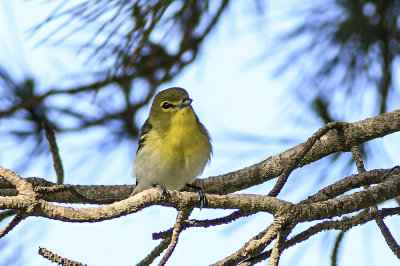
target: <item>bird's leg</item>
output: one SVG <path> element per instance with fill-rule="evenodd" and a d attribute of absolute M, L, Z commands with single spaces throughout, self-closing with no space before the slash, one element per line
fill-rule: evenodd
<path fill-rule="evenodd" d="M 190 184 L 186 184 L 186 186 L 191 188 L 195 190 L 194 191 L 198 193 L 198 195 L 200 206 L 200 210 L 203 207 L 207 206 L 208 202 L 205 194 L 200 187 Z"/>
<path fill-rule="evenodd" d="M 162 185 L 158 184 L 153 184 L 153 187 L 158 188 L 162 190 L 163 199 L 164 201 L 167 200 L 168 196 L 169 198 L 169 193 L 167 189 Z"/>

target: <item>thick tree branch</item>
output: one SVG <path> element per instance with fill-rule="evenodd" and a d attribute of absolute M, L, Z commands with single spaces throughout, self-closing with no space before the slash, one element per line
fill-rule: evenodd
<path fill-rule="evenodd" d="M 303 166 L 333 153 L 341 151 L 349 151 L 352 145 L 358 145 L 367 141 L 387 135 L 400 130 L 400 110 L 395 111 L 361 121 L 347 124 L 341 133 L 336 130 L 332 130 L 315 143 L 311 149 L 299 163 L 298 168 Z M 237 171 L 223 175 L 202 179 L 196 180 L 195 185 L 202 187 L 205 193 L 227 194 L 254 186 L 279 176 L 294 156 L 302 149 L 302 144 L 275 156 L 270 157 L 264 161 Z M 62 194 L 56 193 L 43 197 L 45 200 L 63 203 L 87 203 L 106 204 L 126 198 L 132 193 L 134 187 L 126 186 L 74 186 L 79 193 L 87 198 L 94 199 L 87 202 L 82 202 L 70 193 L 62 192 Z M 0 179 L 0 196 L 11 196 L 15 195 L 7 184 Z M 43 181 L 49 186 L 55 184 L 45 181 Z"/>
<path fill-rule="evenodd" d="M 345 196 L 320 202 L 301 205 L 295 205 L 298 210 L 298 214 L 297 221 L 309 221 L 330 218 L 357 211 L 380 203 L 387 200 L 392 199 L 400 194 L 400 174 L 390 174 L 384 181 L 373 187 L 371 187 L 360 192 L 356 192 L 350 195 Z"/>
<path fill-rule="evenodd" d="M 351 145 L 357 145 L 392 133 L 400 130 L 400 110 L 390 112 L 354 123 L 348 123 L 343 129 L 343 133 L 336 130 L 330 131 L 314 144 L 311 149 L 299 163 L 297 168 L 318 160 L 333 153 L 341 151 L 350 151 Z M 200 179 L 195 182 L 195 185 L 202 187 L 205 192 L 212 193 L 225 194 L 248 188 L 279 176 L 292 159 L 297 155 L 303 144 L 301 144 L 282 153 L 271 157 L 259 163 L 234 172 L 206 179 Z"/>
<path fill-rule="evenodd" d="M 379 184 L 363 191 L 346 196 L 314 203 L 307 204 L 303 204 L 295 206 L 289 203 L 271 197 L 255 195 L 208 195 L 209 203 L 209 208 L 240 209 L 246 210 L 250 209 L 256 211 L 265 211 L 275 215 L 279 214 L 290 213 L 297 216 L 297 221 L 306 221 L 316 219 L 322 219 L 340 215 L 360 210 L 400 195 L 400 175 L 396 169 L 386 170 L 387 177 Z M 8 170 L 0 167 L 0 174 L 10 181 L 15 182 L 19 180 L 18 184 L 29 184 L 30 186 L 27 193 L 32 196 L 28 197 L 22 195 L 10 197 L 0 198 L 0 209 L 16 209 L 27 213 L 30 215 L 40 216 L 67 221 L 78 222 L 88 222 L 99 221 L 119 217 L 139 210 L 154 204 L 161 204 L 167 206 L 172 206 L 178 208 L 189 208 L 197 206 L 197 193 L 171 191 L 171 196 L 169 202 L 164 202 L 162 195 L 158 190 L 149 190 L 124 200 L 110 204 L 110 205 L 84 209 L 77 209 L 59 206 L 54 205 L 42 199 L 37 199 L 32 185 Z M 24 191 L 27 187 L 19 185 Z"/>
<path fill-rule="evenodd" d="M 209 208 L 237 209 L 251 209 L 255 211 L 262 211 L 271 213 L 275 215 L 286 214 L 290 213 L 295 222 L 315 220 L 328 218 L 360 210 L 400 195 L 400 175 L 392 171 L 388 170 L 389 174 L 385 180 L 376 186 L 367 189 L 350 195 L 315 203 L 297 205 L 293 205 L 284 201 L 271 197 L 255 195 L 213 195 L 211 194 L 207 195 L 209 202 Z M 0 198 L 0 209 L 16 209 L 27 213 L 28 215 L 39 216 L 66 221 L 77 222 L 93 222 L 116 218 L 127 214 L 136 212 L 151 205 L 157 204 L 161 204 L 165 206 L 172 206 L 179 209 L 196 207 L 198 202 L 196 193 L 172 191 L 170 193 L 170 198 L 168 202 L 163 201 L 162 193 L 156 189 L 149 190 L 124 200 L 107 205 L 93 208 L 79 209 L 54 205 L 43 200 L 32 197 L 27 197 L 23 195 L 11 197 Z M 11 171 L 5 171 L 0 167 L 1 172 L 5 172 L 12 176 Z"/>
<path fill-rule="evenodd" d="M 49 203 L 41 199 L 37 200 L 32 200 L 25 197 L 16 196 L 12 197 L 0 198 L 0 209 L 17 209 L 27 213 L 29 210 L 29 215 L 45 217 L 64 221 L 75 222 L 96 222 L 115 218 L 136 212 L 146 207 L 157 204 L 179 208 L 188 208 L 199 207 L 197 193 L 186 192 L 170 191 L 170 199 L 165 203 L 162 193 L 156 189 L 150 189 L 145 192 L 121 201 L 104 206 L 81 209 L 60 206 Z M 239 209 L 251 209 L 273 213 L 278 212 L 279 209 L 286 209 L 292 204 L 271 197 L 267 197 L 256 195 L 215 195 L 209 194 L 207 197 L 209 201 L 208 208 Z"/>
<path fill-rule="evenodd" d="M 396 174 L 400 174 L 400 167 L 394 167 L 396 168 L 388 169 L 372 170 L 361 174 L 357 174 L 346 177 L 322 189 L 315 194 L 311 196 L 307 199 L 300 202 L 299 204 L 304 204 L 323 201 L 332 198 L 334 198 L 342 194 L 355 188 L 358 188 L 362 186 L 380 183 L 386 179 L 391 173 Z"/>

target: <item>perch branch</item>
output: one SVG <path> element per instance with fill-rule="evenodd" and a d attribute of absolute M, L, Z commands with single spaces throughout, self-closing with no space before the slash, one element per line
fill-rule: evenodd
<path fill-rule="evenodd" d="M 400 110 L 395 111 L 361 121 L 347 124 L 343 129 L 342 135 L 336 130 L 331 130 L 314 144 L 314 145 L 299 163 L 297 167 L 301 167 L 335 152 L 342 151 L 349 151 L 350 147 L 349 142 L 353 145 L 358 145 L 365 142 L 400 130 Z M 285 167 L 303 146 L 299 145 L 280 154 L 271 157 L 259 163 L 234 172 L 218 176 L 195 180 L 195 185 L 201 187 L 204 192 L 214 194 L 227 194 L 254 186 L 276 177 L 280 175 Z M 133 190 L 133 186 L 74 186 L 79 188 L 79 193 L 85 196 L 86 192 L 92 194 L 86 198 L 96 199 L 96 204 L 105 204 L 114 202 L 128 197 Z M 56 193 L 53 195 L 48 195 L 42 199 L 63 203 L 92 203 L 90 202 L 81 202 L 71 194 L 65 193 Z M 0 180 L 0 196 L 6 195 L 13 196 L 12 191 L 3 189 L 10 187 Z"/>

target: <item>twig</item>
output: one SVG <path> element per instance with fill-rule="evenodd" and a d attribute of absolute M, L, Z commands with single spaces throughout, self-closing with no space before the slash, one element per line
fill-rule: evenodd
<path fill-rule="evenodd" d="M 394 254 L 400 259 L 400 248 L 396 241 L 392 235 L 390 231 L 384 222 L 382 218 L 377 218 L 375 220 L 379 227 L 383 236 L 384 236 L 386 242 Z"/>
<path fill-rule="evenodd" d="M 246 217 L 251 215 L 255 213 L 256 212 L 245 210 L 238 210 L 227 216 L 209 220 L 189 220 L 186 224 L 188 225 L 186 226 L 197 227 L 202 227 L 206 228 L 212 226 L 223 224 L 227 224 L 232 222 L 240 218 Z"/>
<path fill-rule="evenodd" d="M 6 210 L 1 212 L 0 213 L 0 222 L 7 218 L 16 214 L 16 211 L 14 210 Z"/>
<path fill-rule="evenodd" d="M 166 249 L 167 249 L 170 243 L 172 238 L 170 237 L 168 237 L 163 240 L 160 243 L 149 255 L 136 265 L 139 266 L 146 266 L 151 264 L 154 260 L 156 258 Z"/>
<path fill-rule="evenodd" d="M 88 264 L 84 264 L 71 260 L 61 257 L 58 255 L 53 253 L 45 248 L 39 247 L 39 254 L 46 259 L 52 262 L 59 263 L 57 264 L 68 266 L 85 266 Z"/>
<path fill-rule="evenodd" d="M 256 256 L 260 252 L 277 237 L 278 232 L 281 230 L 283 225 L 284 225 L 283 220 L 280 216 L 274 220 L 272 224 L 266 229 L 253 238 L 249 241 L 241 248 L 237 251 L 224 259 L 212 265 L 234 265 L 240 262 L 249 257 Z"/>
<path fill-rule="evenodd" d="M 352 146 L 351 149 L 351 151 L 355 161 L 357 169 L 360 174 L 366 172 L 363 161 L 361 153 L 359 148 L 357 147 L 359 146 Z"/>
<path fill-rule="evenodd" d="M 343 128 L 348 124 L 344 122 L 331 122 L 322 127 L 309 138 L 305 143 L 301 145 L 301 147 L 298 152 L 288 164 L 286 168 L 283 171 L 274 187 L 268 194 L 268 196 L 276 197 L 279 193 L 283 187 L 287 180 L 291 172 L 297 167 L 299 163 L 304 157 L 308 151 L 312 148 L 316 141 L 317 141 L 324 135 L 329 131 L 333 129 L 343 130 Z"/>
<path fill-rule="evenodd" d="M 16 226 L 25 218 L 24 216 L 17 213 L 14 217 L 9 224 L 0 231 L 0 238 L 4 237 L 4 236 Z"/>
<path fill-rule="evenodd" d="M 331 258 L 331 266 L 337 266 L 338 250 L 344 235 L 347 231 L 348 230 L 343 230 L 341 231 L 340 231 L 336 239 L 332 253 Z"/>
<path fill-rule="evenodd" d="M 28 109 L 44 101 L 44 99 L 50 96 L 61 94 L 72 95 L 86 91 L 92 90 L 93 91 L 97 91 L 101 88 L 112 83 L 122 81 L 129 80 L 136 75 L 121 75 L 119 76 L 108 77 L 103 80 L 99 81 L 86 85 L 74 88 L 60 89 L 51 89 L 43 94 L 37 95 L 33 95 L 32 97 L 24 99 L 18 103 L 11 107 L 6 110 L 0 111 L 0 117 L 8 116 L 20 109 Z"/>
<path fill-rule="evenodd" d="M 143 35 L 139 41 L 136 48 L 135 49 L 132 53 L 133 57 L 132 61 L 135 62 L 144 46 L 147 42 L 154 28 L 159 21 L 166 10 L 168 6 L 165 5 L 165 1 L 160 1 L 154 5 L 154 9 L 152 12 L 153 14 L 150 25 L 149 24 L 148 28 L 143 31 Z"/>
<path fill-rule="evenodd" d="M 47 139 L 49 144 L 51 153 L 52 155 L 54 168 L 57 176 L 57 185 L 60 185 L 64 183 L 64 172 L 61 158 L 59 154 L 59 151 L 54 132 L 47 121 L 42 121 L 42 126 L 45 132 L 46 139 Z"/>
<path fill-rule="evenodd" d="M 279 231 L 277 235 L 277 239 L 275 244 L 272 250 L 270 259 L 269 264 L 269 266 L 278 266 L 279 261 L 285 242 L 287 235 L 290 233 L 291 229 L 289 230 L 286 229 L 282 231 Z"/>
<path fill-rule="evenodd" d="M 159 264 L 161 266 L 165 265 L 165 264 L 170 257 L 175 248 L 178 241 L 179 235 L 183 229 L 182 222 L 187 219 L 190 215 L 193 209 L 189 209 L 187 210 L 180 210 L 178 213 L 175 225 L 172 234 L 172 238 L 168 249 L 166 253 L 162 259 L 161 260 Z"/>
<path fill-rule="evenodd" d="M 208 220 L 193 220 L 183 221 L 182 224 L 183 228 L 192 227 L 202 227 L 206 228 L 212 226 L 218 225 L 225 224 L 232 222 L 239 218 L 248 216 L 254 214 L 254 212 L 246 211 L 242 210 L 238 210 L 227 216 L 219 218 Z M 153 234 L 153 238 L 154 240 L 159 239 L 163 239 L 167 237 L 171 237 L 172 235 L 173 228 L 171 228 L 166 231 L 161 232 Z"/>
<path fill-rule="evenodd" d="M 384 237 L 386 242 L 394 254 L 400 259 L 400 247 L 397 243 L 390 231 L 382 219 L 377 218 L 375 220 L 377 224 L 380 229 L 382 234 Z M 363 162 L 360 150 L 359 150 L 358 146 L 351 146 L 351 151 L 354 157 L 358 171 L 359 173 L 363 173 L 366 172 Z M 371 212 L 376 212 L 378 211 L 378 207 L 376 206 L 371 206 L 370 209 Z M 368 185 L 363 188 L 367 189 L 371 186 Z"/>

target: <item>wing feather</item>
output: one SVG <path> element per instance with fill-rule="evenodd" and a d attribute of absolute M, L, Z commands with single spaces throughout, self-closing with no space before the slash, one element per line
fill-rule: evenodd
<path fill-rule="evenodd" d="M 139 137 L 138 144 L 137 153 L 138 153 L 140 149 L 144 146 L 146 138 L 147 138 L 147 134 L 149 133 L 152 128 L 152 127 L 151 123 L 147 119 L 141 128 L 139 133 Z"/>

